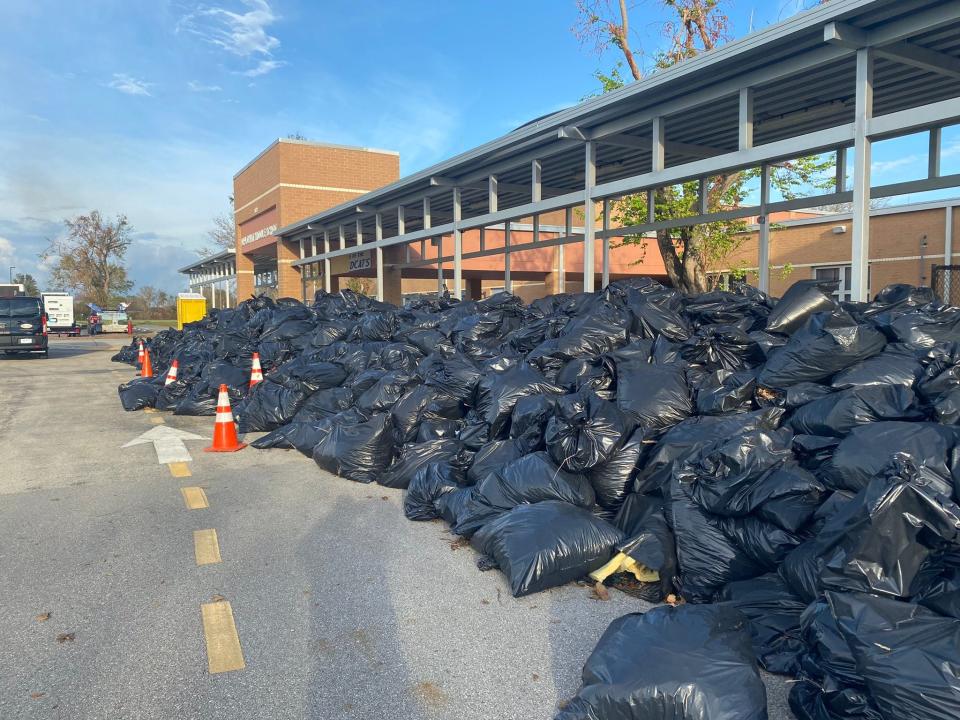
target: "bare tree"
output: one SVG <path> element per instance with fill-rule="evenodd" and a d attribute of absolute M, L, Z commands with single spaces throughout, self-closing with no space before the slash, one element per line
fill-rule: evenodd
<path fill-rule="evenodd" d="M 229 209 L 213 218 L 213 225 L 207 232 L 207 238 L 210 243 L 199 251 L 201 257 L 213 255 L 228 249 L 234 249 L 236 242 L 236 229 L 234 215 L 234 198 L 229 196 Z"/>
<path fill-rule="evenodd" d="M 83 297 L 103 306 L 108 305 L 113 299 L 124 296 L 132 287 L 123 264 L 125 254 L 131 242 L 132 229 L 125 215 L 118 215 L 115 221 L 106 220 L 96 209 L 87 214 L 64 220 L 66 235 L 48 241 L 48 248 L 39 256 L 46 261 L 53 260 L 54 264 L 51 270 L 51 286 L 71 290 Z"/>

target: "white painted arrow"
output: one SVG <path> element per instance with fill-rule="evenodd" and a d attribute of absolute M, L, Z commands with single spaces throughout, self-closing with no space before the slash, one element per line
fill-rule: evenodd
<path fill-rule="evenodd" d="M 157 454 L 159 464 L 165 464 L 175 462 L 190 462 L 192 458 L 184 444 L 183 440 L 205 440 L 205 438 L 192 433 L 177 429 L 164 425 L 160 425 L 149 430 L 121 447 L 125 448 L 142 444 L 153 444 Z"/>

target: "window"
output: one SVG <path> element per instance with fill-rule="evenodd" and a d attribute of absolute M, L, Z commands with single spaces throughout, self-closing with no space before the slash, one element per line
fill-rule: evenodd
<path fill-rule="evenodd" d="M 4 302 L 5 307 L 0 311 L 0 315 L 16 318 L 28 318 L 40 316 L 41 312 L 40 299 L 24 297 L 16 297 Z"/>
<path fill-rule="evenodd" d="M 852 268 L 850 264 L 840 266 L 831 266 L 817 267 L 813 269 L 813 279 L 832 287 L 832 296 L 839 301 L 850 301 L 852 296 Z M 868 266 L 868 295 L 869 297 L 870 269 Z"/>

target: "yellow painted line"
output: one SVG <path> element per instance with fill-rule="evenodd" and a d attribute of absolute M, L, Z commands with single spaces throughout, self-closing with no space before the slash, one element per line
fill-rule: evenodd
<path fill-rule="evenodd" d="M 151 423 L 156 425 L 163 424 L 165 423 L 164 418 L 160 416 L 156 416 L 158 417 L 151 417 L 150 420 Z"/>
<path fill-rule="evenodd" d="M 172 462 L 167 465 L 172 476 L 178 478 L 189 477 L 193 476 L 187 463 L 185 462 Z"/>
<path fill-rule="evenodd" d="M 215 529 L 194 530 L 195 559 L 198 566 L 209 564 L 213 564 L 221 562 L 221 558 L 216 531 Z"/>
<path fill-rule="evenodd" d="M 209 507 L 207 498 L 203 489 L 199 487 L 181 487 L 181 493 L 188 509 L 203 509 Z"/>
<path fill-rule="evenodd" d="M 208 671 L 212 674 L 244 669 L 245 663 L 233 616 L 231 605 L 228 601 L 201 604 L 201 609 L 208 660 Z"/>

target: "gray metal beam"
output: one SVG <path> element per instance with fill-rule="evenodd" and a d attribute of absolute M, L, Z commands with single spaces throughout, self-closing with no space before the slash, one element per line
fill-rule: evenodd
<path fill-rule="evenodd" d="M 594 291 L 594 277 L 595 267 L 594 256 L 596 231 L 595 222 L 595 202 L 593 198 L 593 192 L 596 181 L 596 144 L 591 141 L 587 141 L 584 146 L 585 153 L 583 202 L 584 206 L 583 282 L 583 291 L 589 293 Z"/>
<path fill-rule="evenodd" d="M 935 72 L 954 78 L 960 78 L 960 59 L 950 55 L 922 47 L 908 42 L 895 40 L 884 40 L 884 34 L 868 32 L 841 22 L 831 22 L 824 27 L 824 38 L 825 42 L 856 50 L 862 48 L 872 48 L 877 55 L 931 72 Z"/>
<path fill-rule="evenodd" d="M 463 253 L 462 242 L 462 232 L 459 227 L 459 223 L 461 219 L 461 190 L 458 188 L 453 188 L 453 228 L 454 250 L 454 267 L 453 271 L 454 275 L 454 284 L 453 295 L 458 299 L 463 299 L 462 276 L 462 257 Z M 495 184 L 495 179 L 491 178 L 493 184 Z M 439 244 L 438 246 L 438 256 L 439 254 Z"/>
<path fill-rule="evenodd" d="M 383 249 L 379 243 L 383 238 L 382 213 L 375 213 L 376 273 L 376 294 L 377 300 L 382 302 L 384 299 L 384 266 Z"/>
<path fill-rule="evenodd" d="M 867 302 L 870 237 L 870 204 L 872 143 L 868 135 L 868 126 L 873 114 L 874 53 L 872 49 L 865 48 L 857 51 L 856 80 L 855 92 L 856 100 L 854 169 L 853 192 L 851 300 Z"/>

